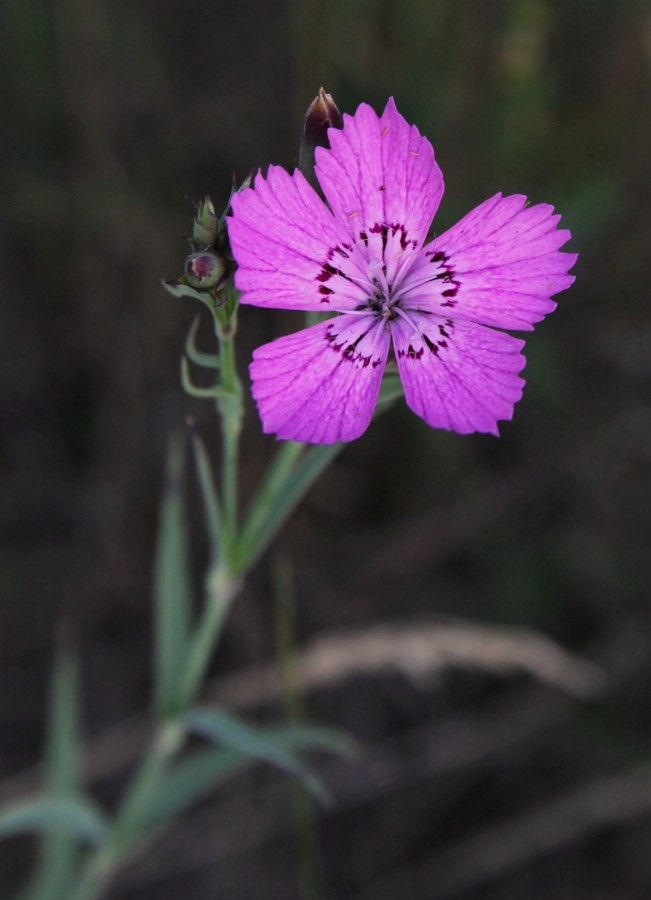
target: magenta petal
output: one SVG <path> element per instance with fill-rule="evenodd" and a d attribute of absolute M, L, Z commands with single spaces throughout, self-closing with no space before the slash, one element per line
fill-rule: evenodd
<path fill-rule="evenodd" d="M 443 177 L 434 157 L 433 148 L 427 139 L 421 136 L 417 128 L 409 125 L 397 110 L 391 98 L 380 118 L 367 104 L 361 104 L 354 116 L 344 115 L 344 129 L 329 129 L 330 149 L 316 149 L 316 173 L 325 195 L 337 219 L 356 238 L 377 224 L 404 226 L 406 238 L 421 244 L 424 240 L 443 193 Z"/>
<path fill-rule="evenodd" d="M 504 196 L 497 194 L 473 210 L 450 229 L 424 248 L 427 254 L 445 253 L 445 266 L 453 272 L 451 287 L 458 289 L 444 310 L 436 297 L 430 309 L 489 325 L 528 331 L 557 305 L 549 298 L 573 283 L 575 277 L 567 273 L 576 261 L 577 255 L 558 251 L 570 238 L 569 231 L 556 228 L 561 217 L 553 214 L 553 207 L 546 204 L 526 206 L 526 198 L 520 195 Z"/>
<path fill-rule="evenodd" d="M 282 167 L 270 166 L 266 179 L 259 173 L 253 187 L 236 193 L 232 199 L 233 216 L 228 219 L 228 229 L 231 248 L 238 265 L 235 280 L 236 287 L 243 292 L 242 302 L 254 305 L 288 309 L 328 311 L 329 295 L 320 290 L 322 284 L 317 278 L 328 258 L 329 251 L 347 239 L 347 233 L 338 224 L 322 200 L 297 170 L 291 177 Z M 337 297 L 337 308 L 354 307 L 355 301 Z"/>
<path fill-rule="evenodd" d="M 255 351 L 250 368 L 253 395 L 256 401 L 265 433 L 275 433 L 278 438 L 320 444 L 348 441 L 359 437 L 368 427 L 376 402 L 388 352 L 389 335 L 373 316 L 350 316 L 345 314 L 261 346 Z"/>
<path fill-rule="evenodd" d="M 482 432 L 498 435 L 498 420 L 511 420 L 514 405 L 521 397 L 524 382 L 518 375 L 526 362 L 520 352 L 524 342 L 506 334 L 473 323 L 436 316 L 411 313 L 411 318 L 418 330 L 402 319 L 396 319 L 391 324 L 394 347 L 407 403 L 411 409 L 431 426 L 461 433 Z"/>

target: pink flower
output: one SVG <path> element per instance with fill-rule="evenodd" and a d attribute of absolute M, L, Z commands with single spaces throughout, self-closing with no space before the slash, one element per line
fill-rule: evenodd
<path fill-rule="evenodd" d="M 464 433 L 483 432 L 498 434 L 497 421 L 511 419 L 514 405 L 522 395 L 523 342 L 495 328 L 527 331 L 556 307 L 550 296 L 568 287 L 574 279 L 568 272 L 577 256 L 559 251 L 571 234 L 557 228 L 560 217 L 546 204 L 527 206 L 525 196 L 495 194 L 443 234 L 424 243 L 443 193 L 443 179 L 430 142 L 404 120 L 391 98 L 380 118 L 366 103 L 344 119 L 343 129 L 329 129 L 330 149 L 316 149 L 316 174 L 328 204 L 324 203 L 298 170 L 291 175 L 280 167 L 270 166 L 266 179 L 258 173 L 253 187 L 234 195 L 228 227 L 232 250 L 238 265 L 235 284 L 242 293 L 242 303 L 265 307 L 334 313 L 338 316 L 257 348 L 250 369 L 253 391 L 265 431 L 283 439 L 323 444 L 356 439 L 366 430 L 376 403 L 382 377 L 392 347 L 404 388 L 406 403 L 431 426 Z"/>

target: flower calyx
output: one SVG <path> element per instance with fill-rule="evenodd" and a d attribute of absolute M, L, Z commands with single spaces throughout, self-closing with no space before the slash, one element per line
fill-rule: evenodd
<path fill-rule="evenodd" d="M 211 197 L 207 195 L 202 199 L 191 201 L 195 211 L 191 237 L 186 238 L 190 246 L 190 251 L 184 262 L 183 276 L 162 282 L 167 291 L 177 297 L 188 297 L 202 301 L 222 320 L 227 321 L 235 310 L 237 295 L 232 286 L 232 276 L 236 268 L 229 246 L 226 218 L 233 194 L 250 185 L 250 177 L 239 187 L 233 182 L 228 203 L 222 214 L 218 215 Z"/>

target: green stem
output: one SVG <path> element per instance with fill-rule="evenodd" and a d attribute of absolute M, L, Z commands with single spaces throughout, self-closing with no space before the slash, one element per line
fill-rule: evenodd
<path fill-rule="evenodd" d="M 234 338 L 236 330 L 236 312 L 226 322 L 216 318 L 216 330 L 220 348 L 220 373 L 219 386 L 223 393 L 216 398 L 218 412 L 221 419 L 222 439 L 222 499 L 226 546 L 223 549 L 223 558 L 230 563 L 233 558 L 233 551 L 238 525 L 238 466 L 239 444 L 243 415 L 242 390 L 236 367 L 234 347 Z"/>
<path fill-rule="evenodd" d="M 238 456 L 243 414 L 242 391 L 236 368 L 234 348 L 236 314 L 233 306 L 212 308 L 219 347 L 219 374 L 214 393 L 222 429 L 221 504 L 217 498 L 203 456 L 198 455 L 201 483 L 209 499 L 207 511 L 212 543 L 212 563 L 207 575 L 205 601 L 197 627 L 189 640 L 185 664 L 179 675 L 178 709 L 180 716 L 189 709 L 202 685 L 233 600 L 239 592 L 242 579 L 328 463 L 340 452 L 342 445 L 307 448 L 289 441 L 280 448 L 259 494 L 242 529 L 238 525 Z M 156 737 L 127 790 L 105 843 L 87 856 L 79 877 L 66 900 L 96 900 L 103 894 L 116 871 L 151 835 L 152 823 L 149 819 L 153 801 L 164 791 L 171 761 L 183 746 L 184 732 L 177 719 L 160 723 Z M 312 832 L 303 851 L 309 869 L 304 896 L 317 899 L 322 895 L 319 878 L 316 835 Z M 309 811 L 300 806 L 297 813 L 305 827 L 309 827 Z M 393 395 L 390 390 L 379 404 L 393 402 Z M 292 711 L 300 720 L 300 705 Z M 295 697 L 287 702 L 290 708 L 298 701 Z M 284 639 L 291 645 L 291 634 Z"/>
<path fill-rule="evenodd" d="M 228 568 L 218 565 L 209 570 L 206 580 L 206 598 L 201 617 L 193 638 L 187 657 L 187 663 L 181 682 L 179 693 L 179 708 L 183 710 L 189 707 L 204 679 L 218 639 L 233 601 L 239 592 L 241 585 L 240 579 L 232 575 Z"/>

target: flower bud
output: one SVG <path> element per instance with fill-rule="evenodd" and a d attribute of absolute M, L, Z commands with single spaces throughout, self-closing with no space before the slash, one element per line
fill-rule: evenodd
<path fill-rule="evenodd" d="M 342 117 L 331 95 L 320 88 L 317 96 L 310 105 L 307 110 L 299 153 L 299 169 L 311 183 L 315 185 L 314 170 L 314 152 L 316 147 L 329 147 L 327 132 L 330 127 L 342 128 Z"/>
<path fill-rule="evenodd" d="M 194 220 L 193 227 L 193 241 L 196 246 L 206 248 L 214 246 L 217 237 L 218 229 L 218 219 L 215 213 L 214 206 L 210 197 L 207 194 L 203 201 L 198 201 L 196 204 L 197 213 Z"/>
<path fill-rule="evenodd" d="M 219 255 L 206 251 L 191 254 L 186 258 L 184 276 L 188 284 L 196 288 L 208 289 L 214 287 L 224 275 L 226 267 L 224 259 Z"/>
<path fill-rule="evenodd" d="M 313 148 L 317 146 L 329 147 L 327 131 L 330 127 L 342 128 L 342 117 L 331 95 L 320 88 L 317 96 L 308 108 L 305 119 L 303 139 L 305 143 Z"/>

